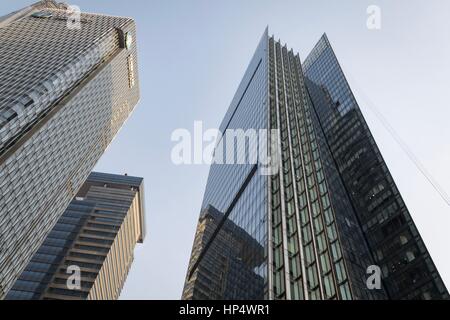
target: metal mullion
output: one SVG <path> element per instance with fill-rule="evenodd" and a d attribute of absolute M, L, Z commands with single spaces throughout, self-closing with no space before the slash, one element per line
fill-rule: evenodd
<path fill-rule="evenodd" d="M 282 129 L 280 125 L 281 121 L 280 116 L 279 102 L 278 85 L 278 74 L 277 49 L 278 43 L 274 41 L 274 49 L 275 79 L 276 107 L 277 115 L 278 137 L 278 142 L 279 154 L 281 155 L 281 159 L 280 163 L 281 167 L 279 172 L 280 180 L 281 220 L 282 226 L 283 248 L 284 267 L 285 279 L 285 286 L 286 298 L 288 301 L 291 297 L 290 288 L 290 282 L 288 279 L 290 278 L 289 265 L 289 260 L 287 254 L 287 247 L 286 224 L 286 210 L 285 206 L 284 183 L 284 178 L 283 176 L 284 172 L 283 168 L 281 131 Z"/>
<path fill-rule="evenodd" d="M 314 231 L 313 222 L 311 203 L 309 193 L 309 189 L 307 182 L 307 177 L 304 158 L 305 153 L 303 147 L 299 125 L 299 120 L 297 114 L 294 112 L 296 120 L 299 137 L 298 136 L 301 156 L 303 176 L 304 177 L 305 193 L 307 200 L 307 208 L 308 208 L 310 228 L 311 232 L 314 251 L 315 260 L 318 273 L 319 290 L 322 298 L 324 297 L 323 286 L 319 265 L 320 259 L 319 261 L 319 256 L 317 250 L 316 236 Z M 301 85 L 300 79 L 297 77 L 296 79 L 300 90 L 299 94 L 301 95 L 300 98 L 302 98 Z M 305 110 L 301 108 L 304 104 L 302 106 L 302 100 L 300 100 L 300 108 L 306 122 L 306 117 Z M 310 140 L 307 135 L 306 139 L 310 146 Z M 309 134 L 306 129 L 305 135 Z"/>
<path fill-rule="evenodd" d="M 308 288 L 306 279 L 307 273 L 306 275 L 305 261 L 303 249 L 301 230 L 299 209 L 298 198 L 298 193 L 296 180 L 295 175 L 295 169 L 293 163 L 293 158 L 292 142 L 293 140 L 291 134 L 290 121 L 290 117 L 287 99 L 286 78 L 284 82 L 285 92 L 285 99 L 286 119 L 288 130 L 289 147 L 290 155 L 290 160 L 293 182 L 294 196 L 295 210 L 296 222 L 297 226 L 298 240 L 300 255 L 302 274 L 303 291 L 304 297 L 307 301 L 309 298 L 309 294 L 307 288 Z M 292 95 L 292 82 L 290 81 L 290 90 Z M 283 59 L 283 67 L 285 63 Z M 283 53 L 281 57 L 283 58 Z M 297 130 L 299 135 L 298 128 Z"/>

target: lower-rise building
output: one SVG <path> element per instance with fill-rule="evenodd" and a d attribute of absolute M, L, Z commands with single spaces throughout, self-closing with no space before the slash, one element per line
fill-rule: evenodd
<path fill-rule="evenodd" d="M 143 178 L 92 172 L 89 177 L 64 213 L 33 257 L 12 288 L 7 294 L 6 299 L 117 299 L 120 294 L 133 260 L 133 250 L 137 242 L 142 243 L 145 234 L 144 217 L 144 201 Z"/>

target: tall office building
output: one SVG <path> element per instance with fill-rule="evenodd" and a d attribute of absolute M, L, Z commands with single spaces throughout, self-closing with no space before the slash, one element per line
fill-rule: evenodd
<path fill-rule="evenodd" d="M 430 299 L 449 298 L 448 293 L 400 194 L 373 138 L 326 35 L 324 34 L 305 61 L 303 67 L 308 89 L 318 116 L 317 127 L 322 131 L 332 156 L 331 160 L 338 169 L 339 174 L 354 210 L 375 263 L 382 268 L 382 277 L 388 297 L 395 299 Z"/>
<path fill-rule="evenodd" d="M 4 296 L 63 212 L 113 138 L 138 102 L 139 96 L 135 39 L 135 24 L 132 19 L 77 12 L 53 1 L 42 1 L 21 10 L 0 18 L 0 117 L 0 300 Z"/>
<path fill-rule="evenodd" d="M 260 174 L 260 164 L 213 164 L 210 170 L 183 294 L 185 299 L 416 299 L 448 299 L 448 293 L 415 226 L 369 130 L 325 34 L 302 65 L 299 56 L 269 35 L 266 30 L 220 127 L 222 134 L 228 129 L 277 129 L 279 138 L 273 139 L 269 134 L 268 151 L 279 153 L 280 171 L 271 175 Z M 245 231 L 252 240 L 226 246 L 221 233 L 233 238 Z M 212 207 L 223 215 L 214 218 L 214 222 L 205 222 L 205 211 Z M 237 276 L 232 266 L 239 263 L 244 265 L 241 269 L 253 272 L 253 276 Z M 381 281 L 378 287 L 376 280 L 378 274 Z M 262 260 L 260 247 L 265 250 Z M 247 293 L 242 287 L 251 288 Z M 237 226 L 230 230 L 229 225 Z"/>
<path fill-rule="evenodd" d="M 142 178 L 93 172 L 89 177 L 56 224 L 8 293 L 5 299 L 118 299 L 129 269 L 133 260 L 133 252 L 136 242 L 142 243 L 145 233 L 144 208 L 144 190 Z M 77 287 L 76 272 L 79 272 L 79 287 Z"/>

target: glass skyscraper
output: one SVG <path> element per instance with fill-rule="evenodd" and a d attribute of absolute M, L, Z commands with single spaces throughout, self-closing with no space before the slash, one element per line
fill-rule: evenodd
<path fill-rule="evenodd" d="M 35 4 L 0 18 L 0 232 L 0 299 L 3 298 L 68 205 L 139 100 L 139 92 L 135 38 L 135 24 L 132 19 L 102 15 L 81 13 L 79 17 L 63 4 L 58 4 L 54 1 L 40 1 Z"/>
<path fill-rule="evenodd" d="M 373 259 L 375 264 L 382 268 L 382 280 L 388 297 L 394 299 L 430 299 L 449 298 L 448 293 L 400 194 L 373 138 L 325 33 L 305 61 L 303 67 L 307 85 L 318 119 L 316 126 L 322 132 L 331 155 L 331 159 L 338 171 Z"/>
<path fill-rule="evenodd" d="M 302 65 L 299 56 L 269 35 L 266 30 L 220 127 L 222 134 L 228 129 L 277 129 L 278 139 L 268 136 L 269 152 L 280 155 L 280 167 L 277 173 L 268 176 L 260 173 L 260 164 L 212 164 L 209 175 L 183 293 L 183 299 L 425 299 L 448 299 L 448 293 L 415 226 L 380 154 L 326 36 L 322 37 Z M 380 286 L 373 288 L 366 284 L 370 275 L 380 276 Z"/>
<path fill-rule="evenodd" d="M 143 178 L 92 172 L 89 177 L 44 241 L 7 295 L 5 299 L 90 299 L 94 300 L 105 299 L 118 299 L 133 259 L 133 252 L 136 242 L 142 243 L 145 235 L 144 206 L 144 189 Z M 73 287 L 74 266 L 79 272 L 79 287 Z"/>

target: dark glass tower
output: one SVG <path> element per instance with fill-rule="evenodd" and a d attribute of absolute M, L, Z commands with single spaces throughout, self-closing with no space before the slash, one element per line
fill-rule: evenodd
<path fill-rule="evenodd" d="M 81 13 L 78 28 L 71 24 L 71 15 L 66 5 L 47 0 L 38 2 L 21 10 L 0 18 L 0 299 L 3 298 L 68 205 L 139 100 L 139 90 L 137 68 L 137 51 L 135 43 L 135 24 L 132 19 L 102 15 Z"/>
<path fill-rule="evenodd" d="M 88 299 L 96 300 L 101 299 L 118 299 L 133 259 L 133 250 L 137 242 L 142 243 L 145 235 L 144 208 L 144 190 L 142 178 L 93 172 L 89 177 L 35 254 L 12 288 L 7 294 L 6 299 Z M 71 287 L 74 265 L 80 272 L 80 288 Z"/>
<path fill-rule="evenodd" d="M 393 299 L 431 299 L 448 298 L 448 293 L 400 194 L 373 138 L 325 33 L 307 58 L 303 65 L 307 86 L 319 119 L 316 125 L 325 137 L 334 163 L 348 195 L 375 263 L 381 267 L 384 286 L 388 296 Z"/>
<path fill-rule="evenodd" d="M 268 152 L 279 154 L 280 166 L 278 173 L 270 175 L 260 174 L 260 164 L 212 164 L 210 171 L 183 294 L 184 299 L 433 299 L 448 298 L 448 293 L 416 229 L 384 163 L 329 44 L 324 35 L 302 66 L 299 56 L 268 35 L 266 30 L 221 125 L 221 133 L 228 129 L 277 129 L 278 139 L 268 135 Z M 381 268 L 381 288 L 369 290 L 367 268 L 375 265 Z M 240 267 L 241 273 L 236 273 L 235 266 Z"/>

